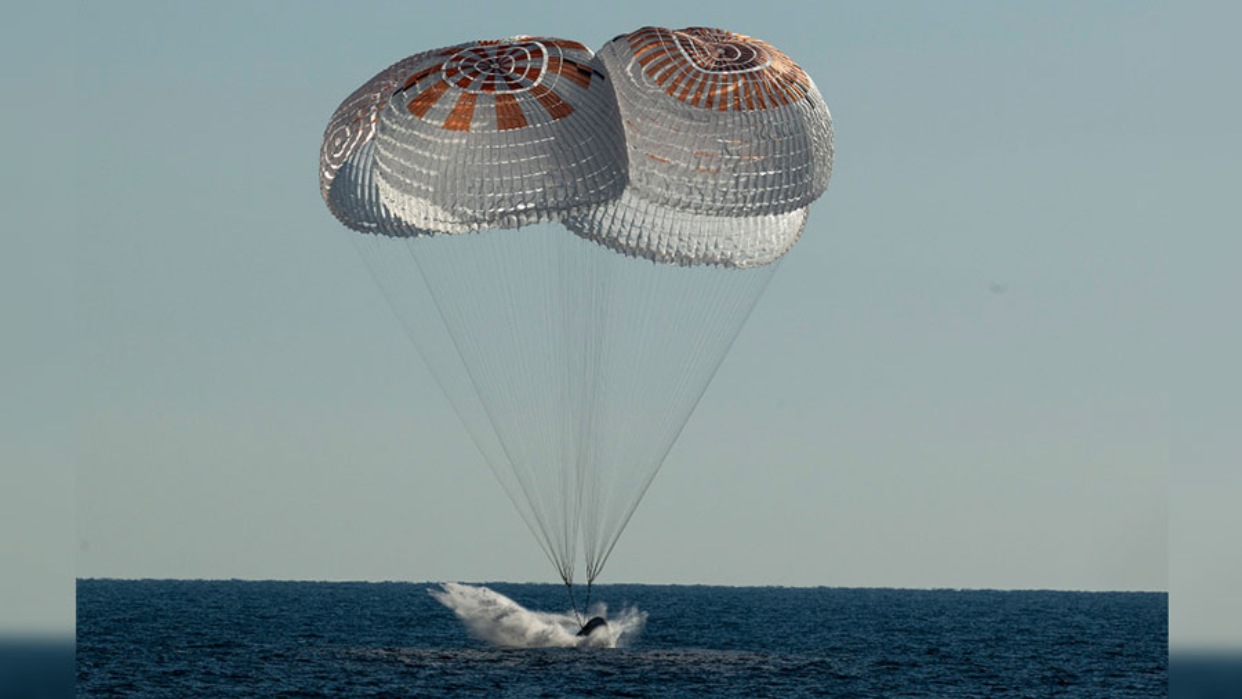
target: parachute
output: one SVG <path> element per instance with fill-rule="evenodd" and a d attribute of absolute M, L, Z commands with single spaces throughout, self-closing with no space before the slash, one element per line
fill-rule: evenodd
<path fill-rule="evenodd" d="M 801 236 L 810 206 L 827 188 L 834 154 L 831 116 L 816 86 L 798 65 L 766 42 L 719 29 L 648 27 L 616 37 L 594 54 L 578 41 L 528 36 L 466 43 L 416 54 L 380 72 L 343 101 L 328 123 L 320 153 L 320 192 L 335 218 L 362 235 L 351 238 L 481 453 L 571 593 L 579 563 L 583 564 L 589 593 L 626 525 L 782 258 Z"/>

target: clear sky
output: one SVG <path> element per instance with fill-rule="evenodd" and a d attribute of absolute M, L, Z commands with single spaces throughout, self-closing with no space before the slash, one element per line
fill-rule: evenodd
<path fill-rule="evenodd" d="M 640 26 L 718 26 L 766 39 L 798 61 L 816 81 L 834 115 L 837 150 L 833 181 L 621 539 L 600 582 L 1168 590 L 1171 449 L 1206 441 L 1204 423 L 1173 417 L 1175 402 L 1201 400 L 1172 385 L 1202 385 L 1210 412 L 1225 424 L 1232 400 L 1196 361 L 1227 358 L 1238 343 L 1233 264 L 1209 259 L 1214 291 L 1186 296 L 1220 340 L 1202 351 L 1180 339 L 1201 329 L 1195 320 L 1170 311 L 1172 277 L 1196 265 L 1183 233 L 1219 228 L 1238 160 L 1237 95 L 1222 95 L 1225 33 L 1209 14 L 1148 3 L 822 3 L 545 3 L 529 5 L 467 2 L 86 3 L 70 25 L 77 75 L 39 93 L 61 116 L 18 123 L 76 131 L 78 180 L 55 176 L 57 161 L 74 158 L 72 141 L 42 161 L 48 186 L 75 200 L 49 212 L 27 211 L 12 246 L 39 264 L 6 266 L 4 310 L 20 327 L 77 342 L 19 342 L 6 381 L 30 400 L 3 425 L 12 453 L 34 473 L 76 417 L 76 576 L 117 577 L 555 581 L 557 577 L 459 424 L 316 187 L 317 149 L 327 118 L 345 95 L 385 65 L 414 52 L 478 38 L 538 33 L 576 39 L 593 47 Z M 1207 446 L 1186 498 L 1218 498 L 1228 476 Z M 73 246 L 37 238 L 46 221 L 77 205 Z M 1188 184 L 1190 173 L 1219 175 L 1212 191 Z M 52 404 L 52 395 L 69 396 L 76 413 L 67 419 Z M 1225 560 L 1222 579 L 1242 579 L 1238 562 Z M 59 56 L 49 63 L 65 77 L 75 66 Z M 1172 357 L 1192 381 L 1170 380 Z"/>

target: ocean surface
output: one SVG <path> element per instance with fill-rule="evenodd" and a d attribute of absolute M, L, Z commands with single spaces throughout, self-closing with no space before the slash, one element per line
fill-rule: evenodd
<path fill-rule="evenodd" d="M 80 580 L 77 585 L 77 697 L 892 697 L 1164 697 L 1168 694 L 1167 595 L 1163 593 L 1109 593 L 620 585 L 596 586 L 590 612 L 608 617 L 609 625 L 584 639 L 573 635 L 578 628 L 563 586 L 535 584 L 333 583 L 261 581 Z"/>

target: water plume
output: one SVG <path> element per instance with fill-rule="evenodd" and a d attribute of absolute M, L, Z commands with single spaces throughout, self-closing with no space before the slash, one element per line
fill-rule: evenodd
<path fill-rule="evenodd" d="M 645 624 L 647 614 L 632 607 L 624 609 L 615 618 L 608 618 L 606 604 L 597 601 L 588 611 L 588 617 L 598 616 L 608 620 L 605 626 L 584 637 L 576 636 L 581 626 L 572 612 L 544 612 L 529 610 L 507 597 L 486 587 L 447 582 L 427 591 L 438 601 L 453 611 L 463 622 L 474 637 L 498 646 L 513 648 L 532 648 L 581 647 L 612 648 L 625 645 L 639 634 Z"/>

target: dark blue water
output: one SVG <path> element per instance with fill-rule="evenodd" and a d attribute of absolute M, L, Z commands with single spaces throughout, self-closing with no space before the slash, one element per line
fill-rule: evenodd
<path fill-rule="evenodd" d="M 1167 595 L 1163 593 L 1102 593 L 755 588 L 625 585 L 599 586 L 595 592 L 615 610 L 631 604 L 648 613 L 646 627 L 626 648 L 501 649 L 471 637 L 452 612 L 427 595 L 429 584 L 82 580 L 77 585 L 77 695 L 101 697 L 551 697 L 574 696 L 673 697 L 1159 697 L 1167 696 Z M 568 606 L 562 586 L 488 584 L 528 608 L 560 611 Z"/>

